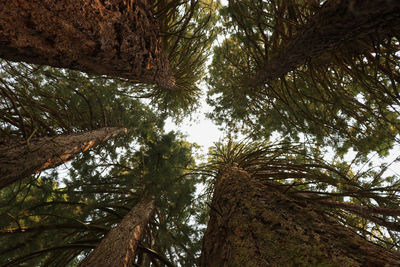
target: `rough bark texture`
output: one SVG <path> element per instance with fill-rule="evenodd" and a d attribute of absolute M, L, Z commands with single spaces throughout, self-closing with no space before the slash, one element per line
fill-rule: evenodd
<path fill-rule="evenodd" d="M 18 180 L 47 169 L 55 167 L 66 162 L 76 156 L 76 155 L 112 138 L 127 132 L 126 128 L 101 128 L 101 129 L 80 133 L 68 135 L 61 135 L 53 137 L 45 137 L 34 139 L 28 141 L 24 140 L 11 140 L 0 142 L 0 189 Z"/>
<path fill-rule="evenodd" d="M 144 199 L 142 201 L 132 208 L 117 227 L 111 230 L 91 254 L 82 261 L 79 265 L 79 267 L 95 267 L 99 266 L 116 267 L 127 267 L 133 266 L 137 248 L 142 236 L 145 227 L 148 223 L 155 210 L 154 200 Z"/>
<path fill-rule="evenodd" d="M 328 0 L 321 9 L 304 27 L 302 31 L 295 35 L 276 57 L 272 58 L 256 75 L 254 79 L 250 81 L 249 85 L 256 86 L 262 85 L 283 75 L 306 63 L 309 59 L 316 58 L 327 52 L 337 49 L 342 43 L 357 39 L 370 38 L 384 38 L 389 34 L 400 30 L 400 1 L 396 0 Z"/>
<path fill-rule="evenodd" d="M 10 1 L 0 1 L 0 56 L 9 60 L 48 65 L 79 70 L 90 73 L 126 78 L 138 82 L 157 84 L 167 88 L 173 88 L 175 83 L 166 58 L 161 51 L 161 45 L 158 35 L 158 26 L 152 15 L 149 0 L 115 0 L 111 1 L 101 0 L 72 0 L 68 1 L 52 0 L 14 0 Z"/>
<path fill-rule="evenodd" d="M 253 178 L 246 172 L 235 167 L 227 167 L 218 178 L 214 193 L 208 226 L 204 238 L 201 259 L 201 266 L 247 266 L 251 267 L 258 266 L 400 266 L 400 256 L 374 244 L 369 242 L 349 229 L 329 218 L 324 214 L 319 206 L 305 201 L 294 200 Z"/>

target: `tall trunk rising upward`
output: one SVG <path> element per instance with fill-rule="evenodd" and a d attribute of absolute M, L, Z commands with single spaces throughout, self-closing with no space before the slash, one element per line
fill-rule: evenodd
<path fill-rule="evenodd" d="M 279 54 L 268 62 L 265 67 L 257 72 L 254 79 L 249 82 L 249 85 L 254 86 L 262 85 L 283 75 L 306 63 L 310 58 L 316 58 L 324 53 L 337 49 L 343 42 L 358 39 L 368 38 L 368 36 L 378 37 L 383 37 L 388 34 L 394 29 L 399 30 L 400 20 L 400 1 L 394 0 L 328 0 L 321 9 L 283 48 Z"/>
<path fill-rule="evenodd" d="M 106 1 L 92 0 L 82 1 L 78 0 L 66 1 L 44 0 L 12 0 L 14 1 L 0 1 L 0 57 L 15 61 L 25 61 L 31 63 L 41 64 L 73 69 L 95 74 L 99 74 L 130 79 L 135 82 L 158 84 L 166 88 L 174 88 L 174 80 L 169 67 L 168 61 L 161 51 L 161 45 L 158 34 L 158 26 L 152 15 L 151 8 L 148 0 L 127 0 Z"/>
<path fill-rule="evenodd" d="M 28 142 L 26 140 L 8 141 L 0 143 L 0 189 L 16 181 L 49 168 L 53 168 L 68 161 L 76 156 L 76 155 L 110 139 L 127 132 L 126 128 L 101 128 L 101 129 L 80 133 L 68 135 L 61 135 L 53 137 L 45 137 L 33 139 Z"/>
<path fill-rule="evenodd" d="M 329 218 L 322 213 L 321 207 L 308 202 L 291 199 L 287 196 L 269 187 L 253 178 L 246 172 L 234 167 L 224 169 L 218 178 L 214 193 L 208 226 L 204 237 L 201 260 L 201 266 L 315 266 L 319 264 L 326 266 L 398 266 L 400 262 L 400 256 L 394 253 L 367 241 L 349 229 Z"/>
<path fill-rule="evenodd" d="M 132 208 L 117 227 L 112 229 L 103 239 L 93 252 L 80 263 L 78 267 L 93 267 L 97 266 L 120 267 L 125 267 L 132 266 L 135 257 L 138 244 L 142 236 L 144 228 L 151 218 L 151 217 L 155 210 L 154 201 L 149 199 L 142 199 L 142 201 Z"/>

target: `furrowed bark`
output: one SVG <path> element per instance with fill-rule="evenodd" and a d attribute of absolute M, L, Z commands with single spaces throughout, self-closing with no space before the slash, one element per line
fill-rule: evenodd
<path fill-rule="evenodd" d="M 143 234 L 145 226 L 147 225 L 155 210 L 154 200 L 144 198 L 135 206 L 131 209 L 118 226 L 112 229 L 103 239 L 93 252 L 80 263 L 78 267 L 94 267 L 98 266 L 119 267 L 125 267 L 132 266 L 135 258 L 138 246 Z"/>
<path fill-rule="evenodd" d="M 331 266 L 398 266 L 400 262 L 400 255 L 385 249 L 366 240 L 354 232 L 325 215 L 321 207 L 305 200 L 301 201 L 291 198 L 253 178 L 247 172 L 235 167 L 226 167 L 217 178 L 210 214 L 210 220 L 204 238 L 201 259 L 201 266 L 312 266 L 318 265 Z"/>
<path fill-rule="evenodd" d="M 304 27 L 280 52 L 277 56 L 273 57 L 263 68 L 257 72 L 254 78 L 249 83 L 250 86 L 260 86 L 280 77 L 302 65 L 311 59 L 316 58 L 327 52 L 338 49 L 342 43 L 358 39 L 369 38 L 385 38 L 393 32 L 398 32 L 400 29 L 400 1 L 394 0 L 328 0 L 321 8 L 321 9 Z"/>
<path fill-rule="evenodd" d="M 17 140 L 7 140 L 0 143 L 0 189 L 28 176 L 62 164 L 73 158 L 80 153 L 85 151 L 103 142 L 127 132 L 126 128 L 100 128 L 102 129 L 67 135 L 62 135 L 51 137 L 34 138 L 28 141 L 19 139 Z"/>
<path fill-rule="evenodd" d="M 113 1 L 95 0 L 82 1 L 78 0 L 65 1 L 47 0 L 15 0 L 11 1 L 0 1 L 0 57 L 14 61 L 20 61 L 78 70 L 89 73 L 125 78 L 137 82 L 155 84 L 171 89 L 176 85 L 167 60 L 161 49 L 158 25 L 152 14 L 151 5 L 148 0 L 117 0 Z"/>

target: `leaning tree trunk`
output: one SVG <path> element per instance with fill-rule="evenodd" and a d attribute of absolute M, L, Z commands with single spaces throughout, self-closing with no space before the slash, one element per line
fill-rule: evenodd
<path fill-rule="evenodd" d="M 112 138 L 127 132 L 126 128 L 100 128 L 102 129 L 67 135 L 62 135 L 51 137 L 34 138 L 28 141 L 19 139 L 17 140 L 6 140 L 0 143 L 0 189 L 30 175 L 47 169 L 52 168 L 64 163 L 73 158 L 78 154 Z"/>
<path fill-rule="evenodd" d="M 253 80 L 250 80 L 249 85 L 254 86 L 262 85 L 283 75 L 306 63 L 310 59 L 316 58 L 327 52 L 335 50 L 343 43 L 358 39 L 371 38 L 383 38 L 392 33 L 400 30 L 400 1 L 396 0 L 328 0 L 321 8 L 321 10 L 311 18 L 309 22 L 285 45 L 277 56 L 273 58 L 266 64 L 264 68 L 258 71 Z"/>
<path fill-rule="evenodd" d="M 99 266 L 116 267 L 125 267 L 132 266 L 136 255 L 138 245 L 143 234 L 145 226 L 148 224 L 155 210 L 154 200 L 144 198 L 135 206 L 128 213 L 117 227 L 112 229 L 103 239 L 93 252 L 80 263 L 78 267 L 95 267 Z"/>
<path fill-rule="evenodd" d="M 201 266 L 314 266 L 318 265 L 325 266 L 400 266 L 400 256 L 366 240 L 349 229 L 323 214 L 321 206 L 305 201 L 295 200 L 251 177 L 247 172 L 235 167 L 226 167 L 217 179 L 208 226 L 204 238 L 201 259 Z"/>
<path fill-rule="evenodd" d="M 151 5 L 148 0 L 117 0 L 111 1 L 89 0 L 72 0 L 68 1 L 56 0 L 13 0 L 11 1 L 0 1 L 0 56 L 9 60 L 48 65 L 79 70 L 85 72 L 125 78 L 138 82 L 157 84 L 167 88 L 174 88 L 174 81 L 168 62 L 161 49 L 158 25 L 152 14 Z"/>

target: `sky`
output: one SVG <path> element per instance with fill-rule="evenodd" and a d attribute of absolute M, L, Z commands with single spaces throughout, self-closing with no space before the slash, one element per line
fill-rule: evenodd
<path fill-rule="evenodd" d="M 172 131 L 178 131 L 182 133 L 186 136 L 186 140 L 192 143 L 195 143 L 201 146 L 201 151 L 204 156 L 208 152 L 208 148 L 212 146 L 216 142 L 222 140 L 223 134 L 213 122 L 213 121 L 207 118 L 205 114 L 212 111 L 212 108 L 207 104 L 205 100 L 206 96 L 206 86 L 201 86 L 203 95 L 200 101 L 200 108 L 192 115 L 192 119 L 188 118 L 184 119 L 182 123 L 178 125 L 174 124 L 170 118 L 166 122 L 165 128 L 166 132 Z"/>
<path fill-rule="evenodd" d="M 212 111 L 212 107 L 207 104 L 205 100 L 206 99 L 207 89 L 206 85 L 203 82 L 199 87 L 201 88 L 203 95 L 200 101 L 200 107 L 192 116 L 193 119 L 187 118 L 179 125 L 174 124 L 169 118 L 166 122 L 165 128 L 166 132 L 173 130 L 175 131 L 178 130 L 182 133 L 186 135 L 186 140 L 192 143 L 196 143 L 202 147 L 202 152 L 205 156 L 208 151 L 208 148 L 212 146 L 216 142 L 222 140 L 224 136 L 222 130 L 221 132 L 211 119 L 206 118 L 205 114 Z M 221 4 L 224 6 L 228 5 L 228 0 L 220 0 Z M 207 65 L 211 64 L 212 54 L 207 61 Z M 221 42 L 223 38 L 222 36 L 217 40 Z"/>

